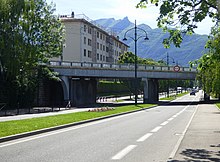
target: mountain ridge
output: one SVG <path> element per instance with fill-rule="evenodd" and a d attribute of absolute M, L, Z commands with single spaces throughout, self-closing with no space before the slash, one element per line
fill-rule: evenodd
<path fill-rule="evenodd" d="M 173 64 L 172 63 L 174 59 L 176 65 L 177 63 L 182 66 L 187 66 L 189 65 L 189 61 L 193 61 L 200 58 L 205 52 L 206 51 L 205 46 L 206 43 L 208 39 L 208 35 L 202 35 L 196 34 L 190 35 L 186 35 L 183 37 L 183 41 L 180 47 L 181 48 L 177 48 L 172 45 L 169 49 L 165 49 L 162 43 L 164 38 L 166 38 L 170 35 L 168 33 L 164 33 L 161 28 L 156 28 L 152 29 L 149 25 L 145 24 L 141 23 L 143 24 L 137 25 L 138 28 L 144 29 L 147 33 L 149 40 L 145 41 L 140 39 L 137 42 L 137 55 L 142 58 L 151 58 L 157 61 L 162 60 L 166 61 L 166 57 L 168 52 L 170 59 L 169 64 Z M 134 27 L 134 23 L 130 22 L 127 16 L 122 19 L 117 20 L 113 18 L 108 18 L 98 19 L 94 21 L 96 23 L 107 29 L 112 31 L 117 34 L 118 37 L 119 35 L 119 39 L 125 43 L 130 47 L 129 50 L 130 51 L 134 52 L 134 41 L 128 37 L 128 41 L 123 41 L 124 36 L 126 32 L 127 32 L 127 36 L 134 38 L 134 30 L 132 30 L 128 32 L 127 31 L 128 30 Z M 140 33 L 142 37 L 142 35 L 144 33 Z"/>

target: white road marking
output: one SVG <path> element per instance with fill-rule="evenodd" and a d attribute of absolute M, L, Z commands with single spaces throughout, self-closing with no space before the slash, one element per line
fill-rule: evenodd
<path fill-rule="evenodd" d="M 197 105 L 195 110 L 188 123 L 185 129 L 177 142 L 174 148 L 169 157 L 169 159 L 173 159 L 182 141 L 186 133 L 186 132 L 190 125 L 193 119 L 193 116 L 194 118 L 196 111 L 197 113 L 198 106 L 199 105 Z"/>
<path fill-rule="evenodd" d="M 162 123 L 159 125 L 163 126 L 168 124 L 169 122 L 170 121 L 166 121 Z"/>
<path fill-rule="evenodd" d="M 167 120 L 170 121 L 174 119 L 173 117 L 172 117 Z"/>
<path fill-rule="evenodd" d="M 136 147 L 138 146 L 136 145 L 130 145 L 128 146 L 114 156 L 113 155 L 112 160 L 120 160 L 121 159 Z"/>
<path fill-rule="evenodd" d="M 137 140 L 137 142 L 143 142 L 144 141 L 152 135 L 154 134 L 152 133 L 148 133 L 146 134 Z"/>
<path fill-rule="evenodd" d="M 159 131 L 162 127 L 163 126 L 159 126 L 155 127 L 153 130 L 149 131 L 153 133 Z"/>
<path fill-rule="evenodd" d="M 176 114 L 171 117 L 175 118 L 179 115 Z"/>

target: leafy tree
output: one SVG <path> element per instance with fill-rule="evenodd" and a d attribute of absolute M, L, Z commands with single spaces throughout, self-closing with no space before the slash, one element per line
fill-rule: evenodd
<path fill-rule="evenodd" d="M 134 54 L 131 52 L 125 52 L 124 54 L 120 55 L 118 59 L 118 63 L 127 63 L 134 64 L 135 60 L 135 54 Z M 152 65 L 159 65 L 161 64 L 157 62 L 152 59 L 146 58 L 147 59 L 141 58 L 137 56 L 137 64 Z"/>
<path fill-rule="evenodd" d="M 219 27 L 220 11 L 220 0 L 140 0 L 140 3 L 138 3 L 137 7 L 146 8 L 149 4 L 153 4 L 160 7 L 160 14 L 157 20 L 158 22 L 158 27 L 163 28 L 164 31 L 168 31 L 170 34 L 169 38 L 163 40 L 165 47 L 169 47 L 172 42 L 175 46 L 180 47 L 182 39 L 185 34 L 192 34 L 197 27 L 197 23 L 203 21 L 206 17 L 210 17 L 215 23 L 216 21 L 216 26 L 212 28 L 210 39 L 207 43 L 207 47 L 209 50 L 209 52 L 203 56 L 199 61 L 195 61 L 199 64 L 198 67 L 199 72 L 198 79 L 202 82 L 204 91 L 209 94 L 213 94 L 220 98 L 220 80 L 219 82 L 220 74 L 219 68 L 220 54 L 220 41 L 219 37 L 220 33 Z"/>
<path fill-rule="evenodd" d="M 35 91 L 38 80 L 38 70 L 41 68 L 45 75 L 54 77 L 53 73 L 44 66 L 39 65 L 48 62 L 49 58 L 55 57 L 61 54 L 63 39 L 63 26 L 56 16 L 53 15 L 55 9 L 53 4 L 48 5 L 45 0 L 0 0 L 1 5 L 0 9 L 0 70 L 1 73 L 0 78 L 1 88 L 3 88 L 0 95 L 0 102 L 6 102 L 9 107 L 16 107 L 18 102 L 22 107 L 27 106 L 32 103 L 35 96 Z M 30 98 L 30 102 L 26 100 Z"/>
<path fill-rule="evenodd" d="M 134 64 L 136 55 L 131 52 L 125 52 L 125 53 L 119 56 L 118 61 L 119 63 L 123 64 L 127 63 L 130 64 Z M 160 64 L 152 59 L 144 59 L 137 56 L 137 64 L 150 65 L 160 65 Z M 135 80 L 131 80 L 125 79 L 123 80 L 119 80 L 122 82 L 128 87 L 131 93 L 134 93 L 135 91 Z M 137 82 L 139 88 L 138 91 L 142 91 L 140 89 L 144 86 L 142 85 L 141 84 L 141 80 L 138 80 L 138 84 Z"/>
<path fill-rule="evenodd" d="M 210 38 L 206 45 L 209 50 L 207 54 L 203 55 L 198 61 L 192 62 L 198 64 L 198 68 L 199 72 L 198 79 L 202 81 L 203 88 L 205 92 L 209 94 L 213 94 L 215 96 L 220 98 L 220 64 L 219 66 L 220 58 L 220 26 L 217 26 L 213 28 L 211 33 Z"/>
<path fill-rule="evenodd" d="M 165 47 L 169 47 L 172 42 L 175 46 L 180 47 L 182 40 L 183 35 L 188 34 L 192 34 L 197 27 L 197 23 L 202 21 L 207 17 L 208 17 L 212 18 L 214 22 L 218 22 L 218 21 L 220 17 L 220 2 L 217 0 L 140 0 L 140 3 L 138 3 L 137 7 L 146 8 L 149 4 L 153 4 L 158 7 L 160 7 L 160 14 L 157 20 L 158 24 L 157 25 L 158 27 L 163 28 L 164 31 L 168 31 L 170 34 L 169 38 L 164 39 L 163 44 L 164 42 Z"/>

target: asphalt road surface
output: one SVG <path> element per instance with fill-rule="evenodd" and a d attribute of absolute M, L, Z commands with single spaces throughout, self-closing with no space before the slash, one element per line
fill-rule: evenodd
<path fill-rule="evenodd" d="M 145 110 L 139 112 L 94 122 L 69 128 L 38 135 L 29 137 L 0 144 L 0 161 L 3 162 L 109 162 L 113 161 L 134 162 L 163 162 L 174 156 L 183 137 L 190 123 L 197 108 L 197 102 L 199 99 L 200 95 L 196 93 L 196 96 L 191 96 L 187 95 L 179 99 L 174 103 L 169 105 L 159 106 L 151 109 Z"/>

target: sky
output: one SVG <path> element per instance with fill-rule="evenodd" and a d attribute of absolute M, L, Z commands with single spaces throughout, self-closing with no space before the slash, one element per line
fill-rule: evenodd
<path fill-rule="evenodd" d="M 159 9 L 153 5 L 148 7 L 147 9 L 138 9 L 134 6 L 141 0 L 45 0 L 49 3 L 52 2 L 56 4 L 56 10 L 55 14 L 64 15 L 70 15 L 73 10 L 75 14 L 84 14 L 88 17 L 93 20 L 104 18 L 115 18 L 116 20 L 121 19 L 122 19 L 127 16 L 130 21 L 132 22 L 137 21 L 137 24 L 141 24 L 143 23 L 149 25 L 152 29 L 157 28 L 157 22 L 156 20 L 159 15 Z M 194 31 L 198 34 L 209 34 L 210 30 L 213 25 L 212 21 L 210 19 L 206 19 L 205 21 L 198 24 L 199 28 Z"/>

